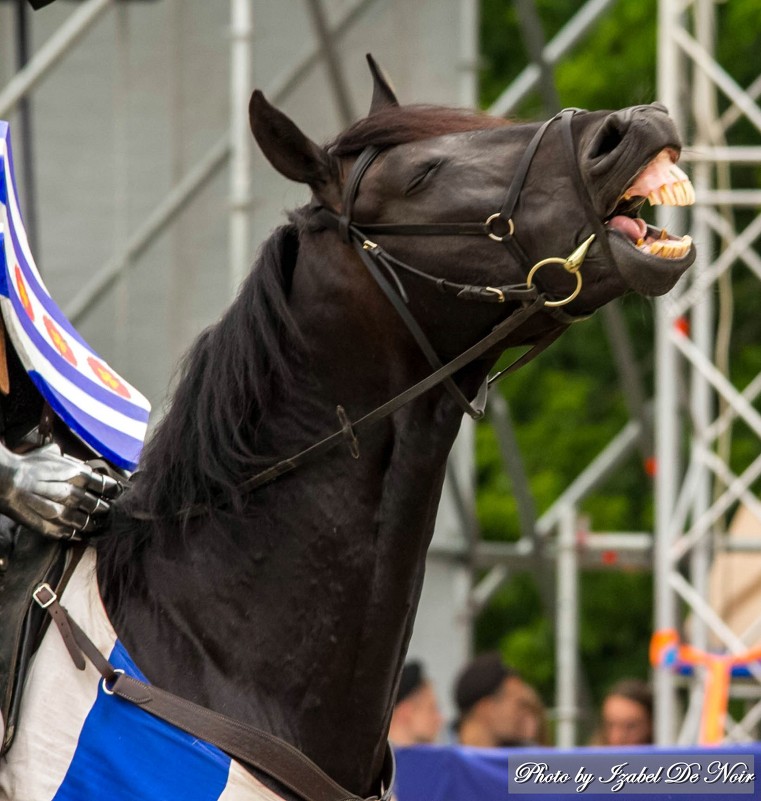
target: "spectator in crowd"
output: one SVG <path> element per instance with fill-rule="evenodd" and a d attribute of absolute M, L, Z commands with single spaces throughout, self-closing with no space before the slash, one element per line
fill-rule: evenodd
<path fill-rule="evenodd" d="M 418 661 L 410 661 L 404 664 L 390 725 L 389 739 L 394 746 L 405 746 L 436 742 L 442 726 L 443 720 L 432 684 L 424 672 L 422 664 Z"/>
<path fill-rule="evenodd" d="M 524 682 L 517 672 L 504 664 L 500 655 L 495 652 L 479 655 L 465 667 L 456 681 L 454 694 L 459 716 L 456 726 L 458 739 L 461 744 L 482 747 L 525 746 L 535 744 L 547 744 L 546 718 L 538 696 L 532 687 Z"/>
<path fill-rule="evenodd" d="M 604 697 L 601 710 L 601 725 L 599 734 L 596 740 L 598 744 L 606 746 L 626 746 L 652 744 L 653 714 L 653 702 L 652 691 L 647 683 L 639 679 L 624 679 L 615 684 Z"/>
<path fill-rule="evenodd" d="M 545 707 L 536 689 L 529 684 L 522 682 L 521 694 L 517 704 L 518 710 L 517 740 L 522 745 L 535 745 L 546 746 L 551 745 L 548 719 Z"/>

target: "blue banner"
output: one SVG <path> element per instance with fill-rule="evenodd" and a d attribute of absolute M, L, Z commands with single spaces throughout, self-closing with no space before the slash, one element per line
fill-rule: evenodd
<path fill-rule="evenodd" d="M 667 748 L 645 747 L 621 749 L 606 748 L 552 749 L 481 749 L 458 746 L 419 746 L 397 750 L 397 801 L 548 801 L 570 797 L 601 801 L 615 797 L 641 797 L 661 801 L 691 797 L 723 801 L 738 801 L 742 799 L 761 799 L 756 767 L 761 765 L 761 744 L 717 748 Z"/>

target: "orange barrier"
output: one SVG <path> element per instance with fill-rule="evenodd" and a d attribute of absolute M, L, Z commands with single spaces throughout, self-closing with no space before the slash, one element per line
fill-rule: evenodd
<path fill-rule="evenodd" d="M 761 661 L 761 647 L 750 649 L 742 653 L 731 655 L 711 653 L 680 642 L 678 633 L 673 629 L 658 630 L 652 635 L 650 647 L 650 662 L 655 667 L 671 667 L 675 669 L 701 666 L 706 668 L 706 681 L 699 737 L 699 745 L 714 745 L 722 742 L 724 738 L 724 726 L 728 705 L 730 678 L 733 668 Z"/>

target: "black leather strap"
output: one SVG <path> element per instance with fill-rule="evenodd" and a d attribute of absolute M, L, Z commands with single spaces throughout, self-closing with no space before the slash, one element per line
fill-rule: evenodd
<path fill-rule="evenodd" d="M 496 326 L 489 334 L 463 353 L 416 384 L 352 423 L 351 427 L 356 437 L 375 422 L 388 416 L 440 383 L 444 378 L 452 375 L 504 340 L 508 335 L 535 314 L 545 311 L 545 297 L 539 296 L 530 304 L 515 312 Z M 253 490 L 328 452 L 345 440 L 345 436 L 342 428 L 300 452 L 280 461 L 250 478 L 242 484 L 241 489 Z M 506 375 L 525 364 L 545 349 L 560 334 L 553 331 L 536 343 L 533 348 L 499 374 Z M 188 511 L 192 514 L 204 511 L 200 508 Z"/>
<path fill-rule="evenodd" d="M 113 667 L 61 605 L 49 585 L 41 585 L 34 593 L 35 600 L 52 616 L 67 643 L 67 649 L 77 665 L 87 657 L 102 676 L 105 690 L 190 734 L 214 745 L 249 767 L 261 771 L 292 791 L 305 801 L 363 801 L 358 797 L 341 787 L 307 757 L 291 745 L 269 733 L 213 711 L 166 691 L 129 676 Z M 380 801 L 389 801 L 393 787 L 395 767 L 392 752 L 387 744 L 381 781 L 382 788 Z M 67 641 L 64 630 L 71 633 L 74 642 Z"/>
<path fill-rule="evenodd" d="M 536 292 L 522 284 L 491 287 L 454 282 L 422 271 L 394 257 L 379 244 L 371 241 L 370 237 L 375 234 L 456 235 L 462 234 L 488 236 L 490 229 L 485 223 L 437 224 L 352 224 L 346 228 L 350 241 L 370 251 L 376 261 L 382 265 L 392 280 L 396 291 L 403 300 L 407 302 L 406 292 L 396 273 L 396 269 L 414 275 L 423 281 L 434 284 L 439 290 L 463 300 L 496 303 L 507 301 L 508 295 L 517 300 L 523 300 L 535 297 Z M 341 236 L 342 224 L 348 219 L 343 215 L 339 215 L 321 206 L 313 212 L 312 218 L 324 227 L 338 231 Z"/>
<path fill-rule="evenodd" d="M 607 232 L 594 207 L 575 156 L 572 124 L 574 109 L 565 109 L 561 114 L 561 129 L 564 142 L 568 166 L 577 187 L 577 192 L 582 202 L 588 219 L 594 229 L 596 236 L 596 241 L 603 249 L 607 260 L 611 263 L 615 262 L 608 240 Z"/>
<path fill-rule="evenodd" d="M 341 214 L 336 216 L 337 222 L 337 228 L 342 241 L 350 243 L 349 228 L 352 223 L 353 210 L 360 183 L 366 171 L 380 153 L 382 149 L 376 146 L 369 146 L 364 149 L 355 162 L 345 185 L 342 200 L 342 209 Z"/>
<path fill-rule="evenodd" d="M 554 116 L 541 125 L 532 138 L 522 156 L 507 192 L 500 211 L 500 217 L 506 221 L 512 219 L 529 170 L 537 150 L 548 128 L 558 117 Z"/>
<path fill-rule="evenodd" d="M 488 236 L 492 228 L 484 222 L 463 222 L 461 223 L 367 223 L 358 224 L 363 233 L 370 234 L 423 235 L 450 236 Z"/>
<path fill-rule="evenodd" d="M 437 371 L 441 368 L 442 364 L 429 340 L 402 299 L 376 265 L 376 259 L 381 257 L 375 253 L 376 248 L 366 248 L 359 244 L 357 251 L 362 262 L 377 284 L 394 308 L 410 332 L 432 368 Z M 480 419 L 483 415 L 483 409 L 474 408 L 450 376 L 443 376 L 441 382 L 463 411 L 474 419 Z M 362 236 L 350 228 L 351 236 Z"/>

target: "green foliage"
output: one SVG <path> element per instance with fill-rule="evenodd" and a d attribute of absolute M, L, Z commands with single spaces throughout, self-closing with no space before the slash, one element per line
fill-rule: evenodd
<path fill-rule="evenodd" d="M 655 96 L 656 0 L 619 3 L 598 23 L 579 47 L 555 68 L 555 81 L 562 105 L 596 108 L 617 108 L 653 100 Z M 481 98 L 483 106 L 488 107 L 529 62 L 523 43 L 518 17 L 513 4 L 507 0 L 481 0 L 481 49 L 483 61 L 481 80 Z M 542 21 L 546 41 L 550 41 L 584 4 L 583 0 L 537 0 L 536 5 Z M 534 96 L 518 109 L 518 116 L 525 118 L 541 114 L 541 102 Z"/>
<path fill-rule="evenodd" d="M 601 20 L 589 37 L 574 55 L 557 67 L 556 80 L 562 104 L 587 108 L 619 108 L 623 106 L 652 102 L 656 96 L 656 0 L 640 0 L 636 2 L 617 3 L 611 13 Z"/>

